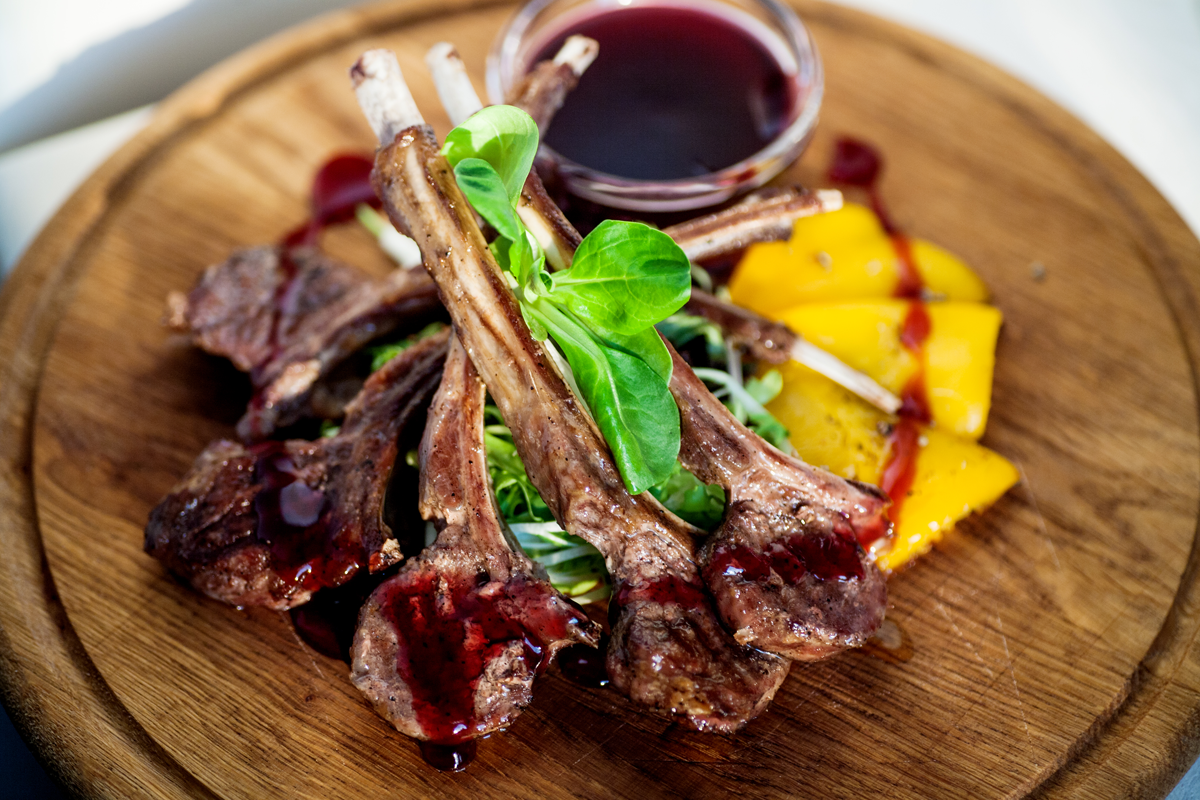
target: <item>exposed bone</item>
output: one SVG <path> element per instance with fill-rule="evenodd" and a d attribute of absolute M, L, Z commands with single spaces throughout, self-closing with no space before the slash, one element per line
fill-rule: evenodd
<path fill-rule="evenodd" d="M 825 376 L 881 409 L 890 414 L 897 414 L 902 404 L 901 399 L 884 388 L 864 373 L 857 371 L 836 357 L 801 337 L 797 336 L 789 352 L 792 360 L 804 365 Z"/>
<path fill-rule="evenodd" d="M 582 35 L 573 35 L 568 38 L 555 56 L 553 62 L 558 65 L 566 65 L 570 67 L 577 77 L 581 76 L 596 58 L 599 48 L 598 42 Z"/>
<path fill-rule="evenodd" d="M 833 355 L 804 339 L 781 323 L 770 321 L 748 310 L 722 300 L 694 287 L 685 311 L 707 318 L 721 327 L 727 338 L 748 350 L 754 359 L 780 365 L 791 359 L 829 378 L 887 413 L 895 414 L 901 406 L 901 400 L 864 373 L 857 371 Z"/>
<path fill-rule="evenodd" d="M 439 98 L 449 117 L 452 125 L 459 126 L 484 106 L 472 86 L 463 61 L 454 46 L 446 41 L 434 44 L 427 53 L 425 61 L 432 75 Z"/>
<path fill-rule="evenodd" d="M 543 136 L 554 116 L 562 106 L 566 96 L 577 84 L 579 78 L 596 57 L 599 46 L 596 41 L 580 35 L 573 35 L 566 40 L 553 60 L 540 62 L 523 77 L 508 99 L 509 103 L 525 110 L 534 120 Z"/>
<path fill-rule="evenodd" d="M 544 349 L 531 338 L 503 274 L 495 264 L 428 126 L 411 117 L 392 119 L 380 130 L 400 130 L 394 141 L 381 142 L 374 175 L 381 198 L 395 223 L 407 227 L 422 249 L 427 269 L 440 287 L 457 332 L 512 432 L 516 447 L 536 488 L 557 520 L 568 531 L 592 543 L 603 555 L 614 581 L 616 615 L 607 665 L 614 686 L 636 701 L 680 716 L 699 729 L 736 730 L 766 706 L 787 673 L 787 661 L 739 645 L 721 628 L 698 578 L 692 551 L 693 529 L 669 513 L 648 495 L 630 496 L 593 421 L 549 363 Z M 390 73 L 357 69 L 351 71 L 360 97 L 373 109 L 377 98 L 408 93 L 403 85 L 371 77 Z"/>
<path fill-rule="evenodd" d="M 537 120 L 539 115 L 545 119 L 538 127 L 546 125 L 559 108 L 566 93 L 576 85 L 578 78 L 591 62 L 599 48 L 595 41 L 581 36 L 572 36 L 566 41 L 553 62 L 540 62 L 512 99 L 512 104 L 524 110 Z M 579 235 L 549 197 L 536 171 L 532 170 L 526 180 L 518 208 L 518 214 L 542 244 L 549 262 L 555 269 L 564 269 L 570 265 L 570 256 L 579 243 Z M 452 46 L 439 43 L 427 53 L 426 60 L 442 103 L 454 125 L 459 125 L 482 106 L 467 74 L 465 66 Z"/>
<path fill-rule="evenodd" d="M 351 77 L 356 90 L 357 100 L 372 129 L 380 141 L 391 142 L 400 130 L 412 123 L 404 120 L 421 120 L 421 115 L 411 94 L 405 85 L 404 91 L 376 91 L 375 87 L 404 85 L 398 61 L 389 51 L 373 50 L 363 54 L 351 69 Z"/>
<path fill-rule="evenodd" d="M 769 192 L 764 192 L 722 211 L 700 217 L 665 229 L 695 263 L 735 252 L 757 242 L 772 241 L 789 238 L 795 219 L 840 209 L 843 203 L 841 192 L 836 190 L 819 190 L 814 193 L 796 186 Z"/>
<path fill-rule="evenodd" d="M 484 386 L 460 344 L 454 338 L 421 445 L 420 513 L 440 530 L 436 541 L 373 592 L 362 610 L 352 649 L 351 680 L 399 731 L 415 738 L 446 743 L 487 735 L 510 724 L 531 701 L 533 679 L 561 648 L 572 643 L 598 644 L 600 631 L 579 608 L 554 590 L 539 567 L 507 542 L 489 481 L 483 433 Z"/>

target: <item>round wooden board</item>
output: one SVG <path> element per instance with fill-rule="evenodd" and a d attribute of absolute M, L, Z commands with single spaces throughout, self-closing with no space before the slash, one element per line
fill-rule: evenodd
<path fill-rule="evenodd" d="M 429 44 L 455 40 L 478 80 L 491 37 L 514 6 L 464 0 L 416 0 L 339 13 L 282 35 L 216 67 L 165 102 L 149 127 L 94 174 L 44 230 L 0 294 L 0 663 L 6 706 L 51 770 L 79 794 L 98 797 L 679 796 L 849 797 L 1162 796 L 1200 749 L 1200 597 L 1195 550 L 1200 464 L 1195 370 L 1200 347 L 1200 244 L 1147 181 L 1083 125 L 1017 81 L 939 42 L 850 10 L 796 0 L 826 59 L 828 90 L 819 136 L 789 177 L 817 185 L 834 136 L 845 132 L 876 142 L 889 159 L 883 192 L 903 226 L 962 255 L 987 280 L 1004 315 L 988 444 L 1020 465 L 1024 481 L 985 515 L 969 521 L 916 567 L 891 579 L 891 616 L 912 640 L 912 659 L 895 662 L 862 651 L 794 669 L 772 707 L 738 736 L 698 735 L 637 709 L 612 692 L 581 689 L 550 673 L 540 683 L 535 703 L 510 730 L 485 742 L 473 767 L 460 776 L 435 773 L 352 690 L 343 664 L 312 653 L 296 639 L 284 615 L 226 608 L 180 586 L 140 550 L 146 514 L 211 438 L 228 434 L 246 392 L 244 380 L 159 327 L 163 298 L 239 246 L 274 240 L 305 216 L 307 186 L 316 167 L 332 153 L 373 146 L 348 86 L 346 68 L 367 46 L 396 48 L 421 106 L 441 134 L 447 127 L 421 63 Z M 327 237 L 330 250 L 371 270 L 388 268 L 363 233 L 344 228 Z M 1046 278 L 1034 280 L 1031 263 L 1045 264 Z"/>

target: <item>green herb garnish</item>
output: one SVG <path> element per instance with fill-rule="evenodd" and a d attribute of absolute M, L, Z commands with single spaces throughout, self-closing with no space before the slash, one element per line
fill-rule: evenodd
<path fill-rule="evenodd" d="M 420 341 L 439 332 L 447 326 L 441 322 L 433 322 L 423 328 L 419 331 L 399 341 L 374 346 L 367 349 L 371 357 L 371 372 L 375 372 L 381 368 L 389 361 Z"/>
<path fill-rule="evenodd" d="M 777 396 L 782 388 L 782 377 L 778 370 L 770 370 L 760 378 L 749 378 L 743 387 L 730 373 L 716 369 L 698 369 L 694 370 L 696 375 L 712 386 L 714 395 L 721 399 L 738 420 L 775 447 L 786 453 L 795 454 L 795 450 L 788 437 L 789 433 L 786 427 L 762 405 Z"/>
<path fill-rule="evenodd" d="M 719 485 L 706 485 L 676 461 L 675 470 L 666 480 L 650 489 L 650 493 L 674 514 L 701 529 L 712 532 L 723 519 L 726 502 L 726 494 Z"/>
<path fill-rule="evenodd" d="M 509 106 L 491 106 L 477 113 L 449 134 L 442 151 L 454 169 L 458 186 L 472 206 L 499 234 L 489 248 L 507 275 L 532 336 L 541 342 L 550 336 L 566 358 L 583 399 L 609 445 L 627 489 L 635 495 L 667 479 L 674 470 L 680 443 L 679 414 L 668 389 L 671 358 L 653 326 L 682 307 L 690 295 L 691 267 L 683 251 L 665 234 L 641 223 L 606 221 L 596 228 L 578 247 L 570 269 L 552 274 L 545 269 L 545 254 L 515 211 L 539 141 L 536 126 L 526 113 Z"/>

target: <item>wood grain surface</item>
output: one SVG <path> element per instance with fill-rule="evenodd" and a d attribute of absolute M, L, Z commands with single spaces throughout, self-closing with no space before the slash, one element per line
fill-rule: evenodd
<path fill-rule="evenodd" d="M 640 711 L 612 692 L 577 688 L 552 672 L 540 681 L 533 705 L 510 730 L 481 744 L 478 760 L 464 775 L 437 774 L 350 687 L 345 664 L 315 654 L 297 640 L 285 615 L 220 606 L 178 584 L 140 550 L 146 514 L 210 439 L 228 434 L 249 391 L 243 377 L 160 328 L 163 297 L 239 246 L 272 241 L 305 218 L 308 185 L 317 166 L 335 152 L 370 150 L 373 141 L 348 88 L 346 69 L 367 46 L 395 48 L 422 108 L 441 134 L 448 128 L 421 62 L 429 44 L 454 40 L 481 86 L 485 48 L 514 6 L 466 0 L 416 0 L 339 13 L 270 40 L 208 72 L 163 104 L 151 125 L 100 169 L 67 203 L 31 248 L 0 294 L 0 658 L 5 705 L 50 769 L 75 792 L 88 797 L 706 797 L 742 794 L 765 797 L 1160 797 L 1200 751 L 1200 594 L 1195 551 L 1200 475 L 1196 372 L 1200 349 L 1200 245 L 1169 206 L 1136 171 L 1083 125 L 1019 82 L 944 44 L 851 10 L 796 0 L 822 51 L 827 71 L 826 103 L 817 139 L 787 177 L 818 185 L 835 135 L 851 134 L 877 143 L 889 159 L 882 191 L 902 226 L 963 256 L 987 280 L 1004 315 L 988 444 L 1020 465 L 1024 481 L 985 515 L 967 521 L 930 556 L 891 580 L 890 617 L 912 642 L 908 661 L 858 651 L 794 670 L 770 709 L 738 736 L 701 735 Z M 370 270 L 388 269 L 366 235 L 347 227 L 326 236 L 329 250 Z M 1034 280 L 1031 263 L 1045 264 L 1045 280 Z"/>

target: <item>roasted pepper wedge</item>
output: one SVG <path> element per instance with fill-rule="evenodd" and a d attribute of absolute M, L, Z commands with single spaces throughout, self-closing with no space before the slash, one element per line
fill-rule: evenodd
<path fill-rule="evenodd" d="M 945 431 L 977 440 L 984 433 L 990 405 L 996 343 L 1003 316 L 997 308 L 979 303 L 949 302 L 925 305 L 932 325 L 920 359 L 903 345 L 899 335 L 911 301 L 891 299 L 885 300 L 801 305 L 781 313 L 778 318 L 796 332 L 898 395 L 918 371 L 924 369 L 924 385 L 934 424 Z"/>
<path fill-rule="evenodd" d="M 900 279 L 900 265 L 895 246 L 873 212 L 865 206 L 849 203 L 840 210 L 797 220 L 790 240 L 750 246 L 733 275 L 728 287 L 734 303 L 771 317 L 799 304 L 894 296 Z M 909 239 L 914 265 L 930 297 L 938 299 L 984 302 L 989 296 L 985 285 L 964 262 L 941 248 L 922 239 Z"/>
<path fill-rule="evenodd" d="M 892 517 L 895 525 L 890 546 L 881 550 L 876 561 L 885 571 L 897 570 L 928 551 L 958 521 L 991 505 L 1018 481 L 1017 468 L 1001 456 L 971 440 L 933 427 L 921 430 L 913 483 Z M 802 459 L 848 478 L 877 484 L 891 456 L 889 433 L 895 420 L 809 368 L 793 363 L 782 366 L 783 392 L 766 406 L 790 431 L 790 439 Z"/>

